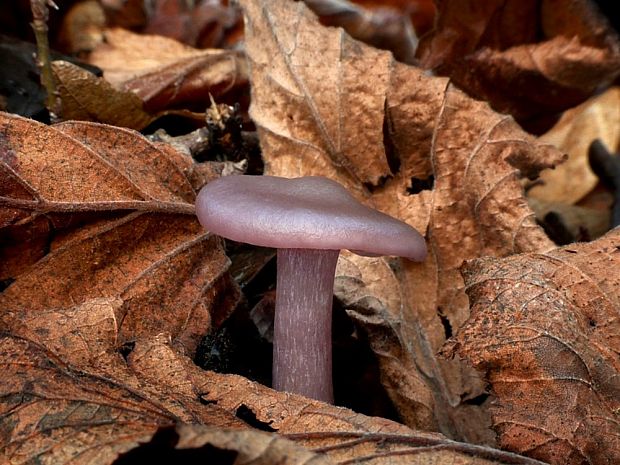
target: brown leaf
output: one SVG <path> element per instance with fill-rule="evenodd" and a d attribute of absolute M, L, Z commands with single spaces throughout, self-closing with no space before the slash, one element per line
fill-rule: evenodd
<path fill-rule="evenodd" d="M 344 462 L 359 459 L 366 461 L 419 464 L 453 462 L 468 464 L 508 464 L 541 465 L 534 461 L 494 449 L 450 441 L 437 434 L 414 432 L 401 425 L 379 418 L 364 417 L 347 410 L 297 396 L 271 390 L 234 375 L 225 375 L 201 371 L 186 357 L 171 349 L 162 337 L 138 341 L 126 362 L 114 348 L 114 330 L 118 303 L 99 299 L 71 309 L 31 315 L 27 320 L 13 319 L 11 331 L 21 336 L 1 335 L 0 340 L 0 364 L 5 368 L 4 381 L 0 387 L 0 459 L 62 464 L 111 464 L 121 453 L 134 464 L 149 451 L 138 446 L 151 440 L 156 447 L 159 441 L 154 436 L 177 438 L 160 447 L 160 454 L 170 454 L 168 443 L 179 449 L 196 449 L 205 460 L 218 456 L 214 450 L 200 448 L 206 444 L 229 451 L 235 451 L 254 462 L 303 463 L 311 458 L 320 463 Z M 282 437 L 260 432 L 255 429 L 277 430 Z M 168 434 L 164 428 L 176 424 L 177 434 Z"/>
<path fill-rule="evenodd" d="M 355 0 L 355 3 L 371 10 L 379 9 L 385 7 L 390 7 L 400 11 L 409 15 L 418 37 L 420 37 L 432 29 L 436 12 L 436 6 L 433 0 Z"/>
<path fill-rule="evenodd" d="M 71 369 L 59 358 L 52 356 L 41 347 L 21 338 L 2 335 L 0 339 L 0 363 L 3 368 L 3 381 L 0 385 L 0 431 L 0 460 L 4 463 L 34 463 L 43 456 L 51 463 L 65 463 L 81 454 L 82 463 L 111 463 L 114 458 L 132 448 L 156 430 L 158 426 L 171 424 L 175 418 L 138 394 L 121 388 L 114 383 L 100 377 L 84 375 Z"/>
<path fill-rule="evenodd" d="M 118 351 L 118 328 L 122 304 L 121 299 L 93 299 L 75 307 L 34 312 L 26 310 L 2 313 L 2 324 L 11 335 L 0 336 L 0 365 L 6 367 L 0 393 L 0 427 L 4 433 L 0 438 L 0 457 L 38 458 L 61 464 L 73 457 L 76 463 L 111 463 L 121 452 L 140 457 L 139 443 L 146 443 L 162 427 L 177 423 L 178 449 L 197 448 L 208 442 L 218 448 L 238 451 L 241 455 L 258 454 L 258 461 L 285 453 L 294 464 L 320 453 L 315 459 L 345 461 L 363 457 L 380 461 L 388 457 L 395 463 L 426 463 L 430 460 L 480 464 L 534 464 L 526 459 L 489 448 L 453 442 L 437 434 L 416 432 L 385 419 L 365 417 L 347 410 L 294 395 L 273 391 L 235 375 L 226 375 L 203 371 L 169 345 L 169 336 L 162 335 L 138 340 L 125 360 Z M 296 445 L 272 435 L 239 429 L 249 426 L 278 433 L 294 441 Z M 206 429 L 196 426 L 178 426 L 179 421 L 218 427 Z M 209 450 L 201 450 L 205 458 L 210 457 Z"/>
<path fill-rule="evenodd" d="M 538 220 L 546 224 L 547 231 L 551 225 L 552 229 L 556 226 L 564 231 L 556 231 L 556 235 L 561 237 L 554 237 L 553 232 L 548 231 L 548 235 L 559 245 L 564 245 L 578 241 L 585 236 L 589 240 L 595 239 L 606 233 L 610 228 L 610 208 L 598 209 L 583 207 L 561 203 L 540 201 L 534 198 L 530 198 L 528 202 L 535 213 Z M 564 241 L 558 240 L 568 233 Z M 558 221 L 562 224 L 555 225 L 553 221 Z"/>
<path fill-rule="evenodd" d="M 548 202 L 561 202 L 567 204 L 574 204 L 592 191 L 598 182 L 598 177 L 593 173 L 588 161 L 588 149 L 594 140 L 599 139 L 613 152 L 616 148 L 620 148 L 620 87 L 613 87 L 604 93 L 591 99 L 579 106 L 566 111 L 556 125 L 540 138 L 557 147 L 569 155 L 567 161 L 553 170 L 546 170 L 541 173 L 541 183 L 535 185 L 528 192 L 528 196 L 537 199 Z"/>
<path fill-rule="evenodd" d="M 217 99 L 228 92 L 235 91 L 247 85 L 247 70 L 243 54 L 235 51 L 217 50 L 197 50 L 165 37 L 135 34 L 121 29 L 110 29 L 105 32 L 106 43 L 96 48 L 90 56 L 89 62 L 103 69 L 105 78 L 116 88 L 123 91 L 131 91 L 140 97 L 149 111 L 158 111 L 183 104 L 199 111 L 204 111 L 210 104 L 209 93 Z"/>
<path fill-rule="evenodd" d="M 200 370 L 186 358 L 171 350 L 168 346 L 156 342 L 137 346 L 130 356 L 129 363 L 140 378 L 150 383 L 159 379 L 164 385 L 175 386 L 175 390 L 187 392 L 187 399 L 198 392 L 203 403 L 212 404 L 247 421 L 255 428 L 270 431 L 276 431 L 278 435 L 292 440 L 315 453 L 324 453 L 336 463 L 360 460 L 382 463 L 387 459 L 392 463 L 427 464 L 430 460 L 439 463 L 459 461 L 472 464 L 495 463 L 540 464 L 529 459 L 489 448 L 451 441 L 438 434 L 413 431 L 402 425 L 379 417 L 369 417 L 300 396 L 272 390 L 236 375 L 222 374 Z"/>
<path fill-rule="evenodd" d="M 16 280 L 0 296 L 0 309 L 15 312 L 27 311 L 40 312 L 78 305 L 95 298 L 118 298 L 122 302 L 119 315 L 119 340 L 123 342 L 165 331 L 190 353 L 213 322 L 219 323 L 233 307 L 238 297 L 236 288 L 226 273 L 229 263 L 218 240 L 203 230 L 193 215 L 194 190 L 181 167 L 136 132 L 91 123 L 69 122 L 52 127 L 2 113 L 0 117 L 2 165 L 2 212 L 6 217 L 0 228 L 3 261 L 0 276 Z M 16 252 L 26 251 L 30 262 L 23 264 Z M 21 240 L 24 235 L 31 240 L 25 243 Z"/>
<path fill-rule="evenodd" d="M 320 453 L 312 452 L 286 439 L 270 434 L 255 430 L 249 429 L 243 431 L 183 424 L 179 424 L 176 428 L 175 441 L 170 441 L 174 450 L 181 452 L 196 451 L 197 460 L 202 460 L 206 463 L 250 463 L 258 465 L 267 465 L 278 464 L 287 465 L 312 463 L 314 465 L 329 465 L 333 463 L 329 458 Z M 153 458 L 145 453 L 144 459 L 140 454 L 140 448 L 127 455 L 128 463 L 140 463 Z M 177 461 L 182 461 L 187 455 L 179 454 Z M 175 454 L 169 454 L 170 459 L 175 459 Z"/>
<path fill-rule="evenodd" d="M 408 13 L 388 6 L 383 6 L 375 10 L 366 9 L 354 3 L 342 0 L 305 0 L 305 4 L 320 17 L 321 23 L 327 26 L 342 27 L 351 37 L 381 49 L 391 51 L 396 59 L 402 62 L 411 64 L 415 62 L 415 53 L 418 43 L 418 39 L 412 25 Z"/>
<path fill-rule="evenodd" d="M 620 462 L 620 319 L 620 230 L 616 229 L 592 243 L 574 244 L 542 254 L 528 254 L 501 259 L 485 258 L 466 263 L 463 270 L 472 307 L 472 315 L 449 346 L 449 351 L 468 359 L 477 368 L 484 371 L 498 400 L 493 407 L 493 422 L 502 447 L 555 464 L 610 463 Z"/>
<path fill-rule="evenodd" d="M 103 33 L 106 23 L 106 19 L 104 9 L 100 1 L 94 0 L 86 0 L 74 4 L 66 13 L 63 17 L 61 28 L 58 35 L 59 46 L 67 53 L 74 55 L 89 51 L 103 41 Z"/>
<path fill-rule="evenodd" d="M 132 92 L 115 90 L 104 78 L 98 77 L 84 69 L 65 61 L 55 61 L 51 64 L 59 95 L 61 106 L 61 115 L 56 115 L 67 120 L 80 120 L 112 124 L 138 130 L 147 126 L 156 117 L 143 110 L 143 101 Z"/>
<path fill-rule="evenodd" d="M 217 406 L 201 404 L 195 395 L 188 397 L 174 384 L 151 383 L 139 378 L 126 364 L 117 347 L 117 335 L 122 302 L 118 299 L 94 299 L 72 308 L 34 312 L 27 310 L 2 313 L 2 324 L 12 335 L 3 334 L 0 338 L 0 365 L 4 367 L 3 382 L 0 388 L 0 431 L 0 459 L 15 461 L 19 458 L 27 463 L 42 459 L 44 463 L 107 463 L 112 463 L 117 456 L 147 441 L 157 429 L 182 421 L 199 423 L 222 427 L 243 427 L 243 423 Z"/>
<path fill-rule="evenodd" d="M 440 360 L 435 355 L 446 338 L 468 318 L 468 303 L 459 269 L 463 260 L 483 255 L 499 256 L 551 248 L 552 244 L 537 225 L 523 195 L 520 177 L 531 177 L 562 159 L 560 153 L 528 136 L 508 117 L 493 113 L 486 104 L 470 99 L 443 79 L 429 77 L 421 70 L 394 62 L 390 54 L 360 44 L 338 30 L 323 28 L 303 5 L 245 0 L 246 40 L 252 80 L 252 105 L 249 112 L 258 127 L 267 173 L 290 177 L 313 174 L 335 178 L 364 201 L 410 224 L 426 235 L 430 253 L 424 264 L 346 255 L 340 261 L 336 292 L 356 322 L 369 334 L 371 346 L 380 360 L 383 381 L 404 422 L 421 429 L 441 431 L 449 437 L 481 442 L 494 441 L 485 424 L 486 407 L 476 405 L 485 391 L 477 375 L 462 363 Z"/>
<path fill-rule="evenodd" d="M 542 2 L 506 0 L 441 1 L 438 8 L 438 16 L 435 29 L 421 40 L 417 53 L 423 66 L 451 79 L 471 95 L 489 101 L 497 111 L 510 113 L 521 120 L 562 111 L 583 101 L 598 89 L 610 84 L 620 72 L 620 39 L 592 0 L 546 0 Z"/>
<path fill-rule="evenodd" d="M 231 47 L 222 47 L 225 38 L 231 30 L 241 25 L 241 16 L 238 5 L 218 0 L 214 0 L 195 3 L 189 3 L 183 0 L 157 0 L 151 4 L 148 13 L 148 23 L 142 32 L 147 34 L 165 36 L 199 48 L 233 48 Z"/>

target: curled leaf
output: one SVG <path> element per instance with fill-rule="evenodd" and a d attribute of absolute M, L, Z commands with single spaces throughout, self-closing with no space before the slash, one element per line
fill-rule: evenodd
<path fill-rule="evenodd" d="M 503 259 L 485 258 L 466 263 L 463 270 L 472 307 L 472 315 L 445 351 L 464 357 L 486 374 L 497 400 L 492 410 L 494 427 L 502 447 L 555 464 L 614 463 L 620 461 L 620 356 L 620 276 L 616 271 L 620 265 L 620 231 L 616 228 L 596 241 L 582 244 L 574 244 L 542 254 L 519 255 Z"/>

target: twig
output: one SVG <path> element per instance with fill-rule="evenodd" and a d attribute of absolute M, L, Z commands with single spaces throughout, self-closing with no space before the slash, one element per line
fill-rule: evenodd
<path fill-rule="evenodd" d="M 596 139 L 591 143 L 588 155 L 590 165 L 593 171 L 605 185 L 613 191 L 614 199 L 612 210 L 611 227 L 613 228 L 620 225 L 620 156 L 611 154 L 600 140 Z"/>
<path fill-rule="evenodd" d="M 31 25 L 34 31 L 37 45 L 37 64 L 40 70 L 41 76 L 41 84 L 46 89 L 47 95 L 46 106 L 50 114 L 50 118 L 53 122 L 60 113 L 60 101 L 57 94 L 55 82 L 52 71 L 51 64 L 51 59 L 48 38 L 48 28 L 47 23 L 49 16 L 48 6 L 58 10 L 58 8 L 53 0 L 31 0 L 31 9 L 33 16 L 33 21 Z"/>

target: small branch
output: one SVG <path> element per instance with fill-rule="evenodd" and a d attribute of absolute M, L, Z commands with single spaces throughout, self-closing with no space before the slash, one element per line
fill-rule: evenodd
<path fill-rule="evenodd" d="M 612 190 L 614 197 L 614 201 L 612 211 L 611 227 L 613 228 L 620 225 L 620 156 L 611 154 L 600 140 L 596 139 L 591 143 L 588 154 L 589 162 L 594 173 L 598 176 L 602 183 Z"/>
<path fill-rule="evenodd" d="M 40 70 L 42 86 L 46 89 L 47 95 L 46 106 L 50 114 L 50 118 L 53 122 L 60 113 L 60 101 L 57 94 L 55 82 L 51 67 L 51 59 L 48 38 L 48 28 L 47 23 L 49 16 L 48 6 L 58 10 L 57 5 L 51 0 L 31 0 L 31 9 L 33 16 L 33 21 L 31 25 L 34 31 L 37 47 L 37 64 Z"/>

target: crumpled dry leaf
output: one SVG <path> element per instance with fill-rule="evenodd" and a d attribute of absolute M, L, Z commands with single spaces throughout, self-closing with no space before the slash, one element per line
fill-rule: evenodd
<path fill-rule="evenodd" d="M 502 447 L 555 464 L 620 463 L 620 273 L 620 229 L 616 228 L 603 237 L 591 243 L 574 244 L 542 254 L 519 255 L 503 259 L 484 258 L 465 263 L 463 270 L 472 307 L 471 316 L 445 350 L 466 358 L 477 368 L 484 371 L 498 400 L 493 406 L 493 422 Z"/>
<path fill-rule="evenodd" d="M 188 457 L 187 453 L 195 449 L 195 459 L 204 463 L 270 465 L 277 464 L 288 465 L 312 463 L 314 465 L 329 465 L 334 463 L 329 458 L 320 453 L 311 452 L 287 439 L 251 429 L 237 430 L 183 424 L 179 424 L 174 431 L 164 431 L 163 438 L 154 437 L 154 441 L 141 448 L 136 449 L 126 456 L 127 464 L 140 463 L 149 463 L 153 460 L 162 460 L 162 453 L 169 463 L 183 463 Z"/>
<path fill-rule="evenodd" d="M 166 336 L 138 340 L 126 359 L 119 353 L 116 340 L 118 300 L 96 299 L 74 308 L 40 313 L 27 311 L 3 315 L 12 335 L 0 336 L 0 364 L 6 368 L 0 391 L 0 426 L 4 433 L 0 441 L 0 458 L 58 464 L 111 464 L 121 452 L 137 461 L 161 440 L 161 436 L 179 439 L 160 444 L 160 453 L 171 454 L 171 446 L 180 449 L 199 448 L 206 443 L 257 460 L 289 460 L 283 463 L 304 463 L 308 460 L 330 463 L 363 458 L 380 464 L 388 457 L 391 462 L 420 464 L 454 462 L 469 464 L 513 464 L 536 465 L 541 463 L 503 451 L 451 441 L 437 434 L 414 432 L 403 426 L 385 419 L 366 417 L 347 410 L 297 396 L 271 390 L 234 375 L 223 375 L 200 370 L 187 357 L 172 349 Z M 213 450 L 201 449 L 202 460 L 220 456 Z M 276 431 L 296 444 L 272 434 L 261 433 L 255 430 Z M 177 424 L 177 435 L 162 428 Z"/>
<path fill-rule="evenodd" d="M 534 186 L 528 190 L 528 196 L 537 199 L 548 202 L 559 202 L 571 205 L 576 203 L 594 189 L 599 179 L 591 170 L 588 160 L 588 152 L 590 145 L 594 140 L 599 139 L 613 152 L 620 147 L 620 87 L 613 87 L 604 93 L 591 99 L 579 106 L 566 111 L 558 122 L 552 129 L 542 136 L 541 140 L 552 144 L 569 155 L 567 161 L 553 170 L 546 170 L 541 173 L 541 183 Z"/>
<path fill-rule="evenodd" d="M 177 422 L 197 422 L 223 427 L 244 427 L 244 423 L 215 405 L 203 405 L 193 396 L 189 400 L 166 385 L 148 383 L 129 369 L 119 350 L 117 337 L 121 303 L 120 299 L 94 299 L 72 308 L 38 312 L 26 307 L 17 312 L 3 312 L 2 321 L 5 332 L 0 338 L 0 365 L 4 367 L 3 382 L 0 387 L 0 428 L 3 432 L 0 442 L 0 461 L 10 463 L 38 463 L 71 464 L 112 463 L 117 456 L 147 441 L 161 426 L 170 426 Z"/>
<path fill-rule="evenodd" d="M 169 37 L 198 48 L 223 48 L 225 38 L 232 43 L 241 23 L 241 14 L 238 6 L 233 2 L 227 2 L 220 0 L 211 0 L 191 3 L 184 0 L 157 0 L 149 4 L 150 8 L 147 9 L 148 21 L 142 33 Z M 233 38 L 227 37 L 232 31 Z"/>
<path fill-rule="evenodd" d="M 381 463 L 387 458 L 393 463 L 399 463 L 399 455 L 403 463 L 444 463 L 459 460 L 470 464 L 485 463 L 486 458 L 492 463 L 531 463 L 528 459 L 487 447 L 477 446 L 452 441 L 438 434 L 414 431 L 400 424 L 378 417 L 369 417 L 297 395 L 275 391 L 239 376 L 202 371 L 186 358 L 171 350 L 169 346 L 159 343 L 136 346 L 128 361 L 138 377 L 150 383 L 158 379 L 166 385 L 177 385 L 177 391 L 184 390 L 189 398 L 198 394 L 203 404 L 214 405 L 250 423 L 254 428 L 272 432 L 298 442 L 311 451 L 327 453 L 334 462 L 351 461 L 363 458 Z"/>
<path fill-rule="evenodd" d="M 547 230 L 547 234 L 559 245 L 564 245 L 574 242 L 581 242 L 596 239 L 609 231 L 611 214 L 610 209 L 597 209 L 555 202 L 546 202 L 531 198 L 527 201 L 539 220 Z"/>
<path fill-rule="evenodd" d="M 0 185 L 0 278 L 16 280 L 0 294 L 0 309 L 16 312 L 26 308 L 38 312 L 78 305 L 94 298 L 121 298 L 119 340 L 123 342 L 165 331 L 171 334 L 174 341 L 191 353 L 214 319 L 219 322 L 231 311 L 238 297 L 236 288 L 226 273 L 229 262 L 223 251 L 219 240 L 203 230 L 194 216 L 195 191 L 188 178 L 192 171 L 133 131 L 90 123 L 69 122 L 50 127 L 12 115 L 0 114 L 0 171 L 3 181 Z"/>
<path fill-rule="evenodd" d="M 418 37 L 420 37 L 432 29 L 435 17 L 436 7 L 433 0 L 353 0 L 353 3 L 371 11 L 387 7 L 397 10 L 409 16 Z M 338 2 L 340 0 L 325 0 Z"/>
<path fill-rule="evenodd" d="M 72 5 L 70 9 L 63 15 L 61 28 L 58 35 L 58 43 L 62 50 L 73 55 L 77 55 L 91 50 L 103 40 L 103 33 L 106 23 L 105 13 L 100 1 L 94 0 L 85 0 Z"/>
<path fill-rule="evenodd" d="M 138 130 L 142 129 L 156 119 L 155 115 L 150 114 L 143 110 L 143 102 L 138 96 L 131 92 L 118 90 L 112 87 L 104 78 L 96 76 L 90 72 L 68 62 L 55 60 L 52 64 L 52 70 L 56 84 L 61 105 L 61 115 L 56 115 L 66 120 L 78 120 L 105 123 Z"/>
<path fill-rule="evenodd" d="M 5 463 L 31 463 L 44 457 L 48 461 L 39 463 L 65 463 L 78 454 L 82 454 L 83 461 L 78 463 L 109 463 L 120 453 L 125 452 L 144 440 L 147 434 L 155 432 L 159 425 L 171 424 L 175 418 L 168 415 L 154 404 L 143 399 L 140 394 L 125 390 L 105 379 L 76 372 L 65 366 L 61 359 L 51 357 L 43 348 L 21 338 L 2 335 L 0 339 L 1 363 L 3 367 L 3 381 L 0 386 L 0 410 L 1 414 L 0 427 L 3 433 L 0 442 L 0 462 Z M 117 440 L 110 441 L 111 436 Z"/>
<path fill-rule="evenodd" d="M 104 77 L 116 88 L 123 91 L 132 91 L 142 99 L 148 111 L 158 111 L 182 104 L 194 110 L 203 111 L 210 105 L 210 94 L 217 99 L 229 92 L 233 92 L 245 87 L 248 82 L 245 58 L 241 52 L 224 50 L 197 50 L 165 37 L 135 34 L 121 29 L 110 29 L 105 32 L 106 43 L 102 44 L 91 53 L 88 61 L 104 70 Z"/>
<path fill-rule="evenodd" d="M 536 224 L 519 182 L 522 176 L 534 177 L 539 170 L 559 162 L 562 154 L 525 134 L 509 117 L 496 114 L 484 103 L 473 101 L 442 78 L 431 78 L 420 70 L 397 63 L 389 54 L 353 41 L 340 30 L 322 27 L 303 4 L 245 0 L 247 54 L 251 62 L 252 93 L 251 115 L 259 131 L 267 173 L 283 176 L 323 175 L 337 180 L 363 201 L 418 228 L 428 239 L 429 257 L 423 264 L 384 259 L 343 255 L 337 272 L 336 293 L 357 323 L 369 333 L 371 346 L 380 360 L 383 381 L 404 422 L 421 429 L 440 431 L 452 438 L 491 443 L 494 439 L 485 426 L 484 387 L 478 376 L 461 362 L 439 360 L 435 355 L 447 337 L 468 318 L 468 303 L 459 269 L 463 260 L 483 255 L 503 256 L 518 252 L 550 249 L 553 245 Z"/>
<path fill-rule="evenodd" d="M 501 0 L 445 1 L 438 3 L 438 15 L 435 29 L 421 40 L 417 54 L 423 66 L 441 75 L 448 76 L 461 88 L 476 97 L 487 101 L 498 111 L 509 113 L 520 120 L 551 114 L 567 109 L 583 101 L 598 89 L 610 84 L 620 73 L 620 39 L 592 0 L 549 0 L 541 1 Z"/>
<path fill-rule="evenodd" d="M 418 38 L 413 28 L 409 15 L 387 5 L 373 10 L 367 9 L 346 0 L 305 0 L 304 2 L 313 12 L 317 14 L 324 25 L 330 26 L 343 27 L 350 36 L 356 39 L 378 48 L 391 51 L 396 59 L 402 62 L 411 64 L 415 62 L 415 54 L 418 43 Z"/>

